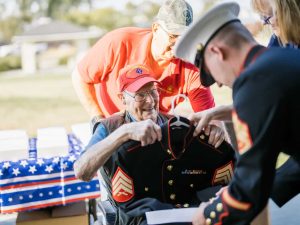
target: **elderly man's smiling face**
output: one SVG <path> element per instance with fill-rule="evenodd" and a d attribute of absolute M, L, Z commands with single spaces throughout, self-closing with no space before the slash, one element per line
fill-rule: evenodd
<path fill-rule="evenodd" d="M 138 121 L 149 119 L 153 120 L 155 123 L 157 120 L 158 113 L 159 107 L 159 93 L 157 88 L 154 82 L 150 82 L 135 92 L 129 92 L 125 90 L 123 93 L 123 99 L 125 106 L 126 110 Z"/>
<path fill-rule="evenodd" d="M 176 40 L 180 36 L 169 33 L 158 23 L 154 23 L 152 28 L 153 32 L 152 49 L 152 54 L 153 56 L 157 61 L 164 60 L 168 61 L 174 58 L 174 47 Z"/>

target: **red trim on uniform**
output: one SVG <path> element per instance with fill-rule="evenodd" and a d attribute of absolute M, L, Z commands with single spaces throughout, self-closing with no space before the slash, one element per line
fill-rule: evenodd
<path fill-rule="evenodd" d="M 223 218 L 227 217 L 229 214 L 229 212 L 227 207 L 224 203 L 223 206 L 224 212 L 220 214 L 219 218 L 219 222 L 214 225 L 222 225 L 223 223 L 222 222 Z"/>
<path fill-rule="evenodd" d="M 128 152 L 130 152 L 138 148 L 139 147 L 141 147 L 141 144 L 139 144 L 126 150 Z"/>
<path fill-rule="evenodd" d="M 241 73 L 242 73 L 245 68 L 246 61 L 249 55 L 249 54 L 251 51 L 255 46 L 251 48 L 248 52 L 239 71 L 238 76 L 239 77 Z M 263 48 L 261 49 L 257 52 L 256 53 L 253 57 L 251 61 L 251 63 L 255 61 L 259 55 L 260 55 L 268 48 Z"/>
<path fill-rule="evenodd" d="M 172 144 L 171 146 L 170 139 L 170 123 L 171 119 L 169 119 L 168 122 L 168 147 L 171 152 L 171 153 L 173 157 L 173 158 L 177 159 L 177 158 L 173 153 Z"/>
<path fill-rule="evenodd" d="M 236 209 L 243 211 L 248 211 L 250 209 L 251 205 L 250 203 L 240 201 L 236 199 L 229 194 L 228 188 L 222 192 L 222 201 L 227 205 L 228 205 L 233 208 Z"/>
<path fill-rule="evenodd" d="M 199 136 L 197 139 L 197 140 L 203 144 L 207 146 L 213 150 L 219 152 L 217 153 L 222 154 L 224 153 L 211 145 L 201 140 Z"/>
<path fill-rule="evenodd" d="M 183 154 L 184 153 L 186 149 L 190 144 L 194 138 L 195 137 L 190 138 L 188 142 L 187 139 L 187 138 L 191 132 L 192 128 L 193 127 L 189 126 L 189 130 L 186 133 L 183 140 L 184 140 L 183 145 L 183 149 L 185 150 L 180 152 Z M 175 118 L 176 117 L 172 117 L 172 118 L 168 120 L 168 146 L 171 152 L 173 157 L 176 159 L 178 158 L 173 154 L 173 151 L 171 141 L 170 127 L 170 123 L 171 119 Z"/>

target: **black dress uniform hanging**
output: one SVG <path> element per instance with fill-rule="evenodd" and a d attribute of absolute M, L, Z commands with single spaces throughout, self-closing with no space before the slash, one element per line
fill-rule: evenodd
<path fill-rule="evenodd" d="M 162 127 L 162 140 L 151 145 L 141 147 L 140 142 L 132 141 L 127 142 L 120 146 L 105 164 L 101 170 L 102 175 L 109 190 L 110 199 L 118 210 L 120 224 L 138 224 L 137 220 L 130 218 L 142 215 L 147 211 L 177 207 L 188 207 L 193 206 L 197 207 L 202 201 L 207 201 L 218 189 L 214 188 L 207 192 L 203 192 L 205 196 L 198 192 L 207 188 L 212 187 L 227 185 L 232 178 L 235 155 L 234 151 L 230 145 L 224 141 L 218 149 L 208 143 L 208 138 L 204 133 L 197 137 L 193 137 L 194 128 L 186 118 L 180 117 L 174 117 L 165 121 Z"/>

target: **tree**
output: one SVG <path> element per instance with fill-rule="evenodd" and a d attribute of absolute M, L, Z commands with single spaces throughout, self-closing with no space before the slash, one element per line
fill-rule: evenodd
<path fill-rule="evenodd" d="M 109 8 L 103 8 L 94 10 L 90 12 L 81 12 L 77 10 L 74 10 L 65 15 L 64 19 L 80 25 L 88 27 L 89 26 L 96 26 L 107 31 L 109 31 L 118 27 L 128 26 L 132 26 L 133 25 L 132 18 L 125 15 L 121 12 L 113 8 L 107 7 Z"/>
<path fill-rule="evenodd" d="M 61 17 L 67 12 L 73 8 L 75 8 L 83 2 L 86 2 L 82 0 L 48 0 L 48 4 L 46 14 L 47 17 L 55 18 L 59 18 Z M 91 4 L 90 0 L 89 3 Z"/>
<path fill-rule="evenodd" d="M 210 9 L 215 5 L 218 0 L 202 0 L 203 2 L 203 13 L 208 11 L 208 9 Z"/>
<path fill-rule="evenodd" d="M 21 31 L 22 27 L 22 23 L 23 24 L 21 19 L 17 17 L 11 16 L 12 17 L 8 17 L 5 19 L 0 21 L 0 26 L 1 36 L 2 40 L 6 42 L 10 42 L 11 38 L 17 33 Z"/>

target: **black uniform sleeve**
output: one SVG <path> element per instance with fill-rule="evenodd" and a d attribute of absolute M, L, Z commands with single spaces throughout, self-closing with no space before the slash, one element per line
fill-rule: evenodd
<path fill-rule="evenodd" d="M 279 153 L 283 146 L 281 139 L 283 139 L 281 130 L 284 129 L 283 119 L 285 108 L 281 99 L 281 95 L 276 88 L 264 81 L 249 81 L 235 84 L 236 93 L 234 91 L 234 104 L 235 110 L 233 113 L 233 121 L 238 143 L 238 149 L 239 153 L 233 180 L 227 189 L 210 205 L 205 209 L 204 213 L 207 220 L 207 224 L 224 224 L 237 225 L 248 224 L 265 206 L 269 197 L 274 177 L 276 162 Z"/>
<path fill-rule="evenodd" d="M 300 166 L 298 162 L 294 159 L 291 157 L 278 169 L 277 169 L 273 185 L 273 187 L 271 195 L 272 200 L 280 207 L 281 207 L 287 202 L 295 196 L 300 193 Z"/>

